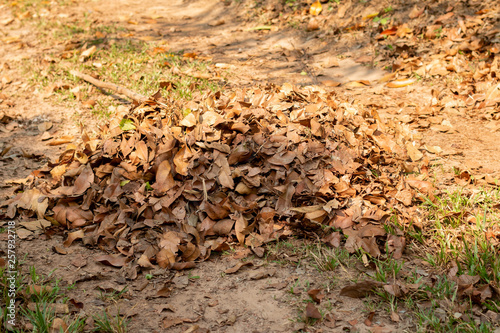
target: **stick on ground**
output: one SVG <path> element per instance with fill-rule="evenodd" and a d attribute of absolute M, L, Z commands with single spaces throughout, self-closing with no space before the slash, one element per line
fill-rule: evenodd
<path fill-rule="evenodd" d="M 141 94 L 135 92 L 122 86 L 115 84 L 103 81 L 96 79 L 89 75 L 84 74 L 74 70 L 71 70 L 70 73 L 71 74 L 92 84 L 100 88 L 105 89 L 111 90 L 119 94 L 125 95 L 129 98 L 138 102 L 142 102 L 148 99 L 147 97 Z"/>

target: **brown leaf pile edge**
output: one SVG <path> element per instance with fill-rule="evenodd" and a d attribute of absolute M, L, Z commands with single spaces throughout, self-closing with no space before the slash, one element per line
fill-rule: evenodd
<path fill-rule="evenodd" d="M 380 120 L 378 114 L 339 100 L 334 92 L 328 93 L 317 87 L 300 88 L 286 84 L 245 90 L 199 94 L 187 103 L 164 98 L 158 93 L 141 104 L 128 110 L 122 106 L 96 138 L 83 133 L 80 145 L 69 145 L 56 161 L 33 173 L 24 191 L 8 201 L 7 215 L 13 219 L 18 212 L 28 218 L 35 214 L 71 231 L 64 246 L 80 238 L 86 246 L 95 246 L 115 256 L 101 256 L 104 263 L 123 268 L 127 278 L 135 278 L 140 270 L 153 268 L 186 269 L 208 258 L 212 251 L 225 251 L 234 240 L 255 250 L 268 242 L 294 234 L 315 234 L 332 247 L 344 246 L 351 252 L 362 249 L 376 258 L 388 248 L 395 258 L 401 257 L 405 244 L 404 234 L 398 230 L 389 235 L 385 227 L 391 214 L 401 212 L 410 203 L 415 192 L 406 182 L 404 172 L 412 163 L 404 149 L 409 140 L 395 128 L 389 130 Z"/>

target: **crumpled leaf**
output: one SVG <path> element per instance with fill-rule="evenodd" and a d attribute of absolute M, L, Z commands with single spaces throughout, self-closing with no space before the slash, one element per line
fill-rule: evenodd
<path fill-rule="evenodd" d="M 85 230 L 81 229 L 74 232 L 70 233 L 69 233 L 67 238 L 64 242 L 63 244 L 65 247 L 69 247 L 76 239 L 82 239 L 84 236 L 84 231 Z"/>
<path fill-rule="evenodd" d="M 75 181 L 75 183 L 73 189 L 73 195 L 80 195 L 84 193 L 91 185 L 94 181 L 94 174 L 92 170 L 92 168 L 88 163 L 84 168 L 81 173 Z"/>
<path fill-rule="evenodd" d="M 306 316 L 307 318 L 320 319 L 322 318 L 321 314 L 317 308 L 313 303 L 307 303 L 306 308 Z"/>
<path fill-rule="evenodd" d="M 312 289 L 307 292 L 307 293 L 311 298 L 314 301 L 318 304 L 320 304 L 322 299 L 326 296 L 320 292 L 323 290 L 319 289 Z"/>
<path fill-rule="evenodd" d="M 180 174 L 184 176 L 188 176 L 188 170 L 189 160 L 192 155 L 192 153 L 190 149 L 186 146 L 183 146 L 177 153 L 174 158 L 175 171 Z"/>
<path fill-rule="evenodd" d="M 105 265 L 117 267 L 121 267 L 124 266 L 127 262 L 127 258 L 119 255 L 99 255 L 94 258 L 94 260 Z"/>
<path fill-rule="evenodd" d="M 151 187 L 161 194 L 165 193 L 176 185 L 175 181 L 171 172 L 171 166 L 170 161 L 166 160 L 161 162 L 157 169 L 156 178 L 156 182 Z"/>

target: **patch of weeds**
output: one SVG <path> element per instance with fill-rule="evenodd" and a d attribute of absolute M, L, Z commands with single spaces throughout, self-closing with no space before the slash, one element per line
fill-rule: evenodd
<path fill-rule="evenodd" d="M 20 306 L 16 323 L 29 322 L 33 327 L 33 332 L 50 332 L 56 316 L 55 307 L 66 302 L 68 298 L 64 297 L 63 290 L 59 285 L 59 280 L 51 278 L 53 271 L 47 276 L 40 275 L 34 267 L 29 267 L 28 271 L 23 272 L 19 271 L 15 276 L 15 288 L 18 292 L 15 296 L 22 301 Z M 72 316 L 68 315 L 61 318 L 68 326 L 66 332 L 70 333 L 77 332 L 82 332 L 85 322 L 85 317 Z M 0 321 L 0 325 L 4 325 L 6 321 L 7 317 L 6 305 L 9 304 L 11 295 L 8 294 L 8 289 L 4 289 L 2 293 L 2 298 L 0 301 L 0 309 L 3 315 Z M 0 283 L 4 285 L 10 284 L 5 269 L 0 269 Z M 19 291 L 24 290 L 23 294 Z M 13 330 L 19 332 L 19 330 Z"/>
<path fill-rule="evenodd" d="M 363 312 L 369 313 L 377 310 L 380 309 L 381 305 L 381 302 L 376 297 L 368 296 L 364 301 L 363 299 L 364 308 Z"/>
<path fill-rule="evenodd" d="M 40 332 L 49 332 L 50 329 L 55 318 L 55 314 L 52 308 L 46 303 L 38 304 L 40 303 L 35 303 L 35 308 L 34 310 L 23 308 L 21 308 L 21 314 L 28 319 L 33 326 L 35 331 Z"/>
<path fill-rule="evenodd" d="M 98 314 L 93 316 L 95 329 L 94 328 L 94 332 L 111 333 L 124 333 L 128 331 L 127 327 L 129 322 L 128 318 L 120 315 L 119 310 L 117 315 L 111 318 L 106 311 L 103 311 L 102 314 Z"/>
<path fill-rule="evenodd" d="M 386 17 L 382 17 L 376 16 L 373 20 L 373 22 L 381 24 L 383 26 L 387 25 L 389 21 L 390 20 Z"/>
<path fill-rule="evenodd" d="M 489 283 L 493 281 L 500 281 L 500 260 L 498 256 L 498 242 L 495 235 L 499 233 L 498 224 L 500 213 L 497 206 L 500 201 L 500 190 L 479 190 L 471 192 L 465 192 L 465 190 L 457 190 L 437 197 L 435 201 L 426 200 L 424 207 L 428 215 L 428 225 L 424 226 L 426 245 L 435 249 L 428 252 L 426 259 L 432 265 L 446 267 L 450 262 L 455 261 L 459 269 L 458 274 L 478 275 L 483 283 Z"/>
<path fill-rule="evenodd" d="M 296 10 L 300 3 L 300 1 L 296 0 L 285 0 L 285 4 L 290 7 L 294 9 L 295 10 Z"/>
<path fill-rule="evenodd" d="M 438 38 L 438 39 L 442 37 L 442 27 L 440 27 L 437 29 L 433 31 L 436 33 L 436 38 Z"/>
<path fill-rule="evenodd" d="M 458 189 L 438 195 L 433 201 L 426 199 L 422 206 L 427 216 L 419 230 L 419 245 L 423 258 L 440 274 L 427 281 L 415 272 L 407 276 L 406 283 L 419 287 L 404 297 L 405 305 L 411 312 L 416 320 L 418 332 L 489 332 L 493 330 L 492 324 L 478 319 L 477 306 L 472 304 L 472 299 L 458 299 L 458 287 L 455 281 L 444 274 L 452 264 L 458 269 L 457 276 L 464 275 L 477 276 L 480 284 L 498 283 L 500 279 L 500 259 L 498 255 L 498 231 L 500 189 L 480 189 L 472 190 Z M 491 298 L 481 304 L 482 310 L 498 313 L 500 309 L 499 303 Z M 379 280 L 384 280 L 382 275 Z"/>
<path fill-rule="evenodd" d="M 283 265 L 290 265 L 298 266 L 303 258 L 307 256 L 308 250 L 311 247 L 303 241 L 299 241 L 293 238 L 286 240 L 278 240 L 274 243 L 271 243 L 266 246 L 266 250 L 265 260 Z"/>
<path fill-rule="evenodd" d="M 298 292 L 297 291 L 300 287 L 300 281 L 298 278 L 292 285 L 288 291 L 289 294 L 294 295 Z"/>
<path fill-rule="evenodd" d="M 463 249 L 458 262 L 459 274 L 478 275 L 484 283 L 488 283 L 500 281 L 500 257 L 498 254 L 498 248 L 488 241 L 484 234 L 479 234 L 476 232 L 472 234 L 472 241 L 467 243 L 465 235 L 464 238 Z"/>
<path fill-rule="evenodd" d="M 320 244 L 316 244 L 316 246 L 309 249 L 309 256 L 313 258 L 314 262 L 312 265 L 319 271 L 334 271 L 337 267 L 342 266 L 350 267 L 350 256 L 348 252 L 345 248 L 331 248 L 324 246 Z"/>
<path fill-rule="evenodd" d="M 418 81 L 424 80 L 423 79 L 423 77 L 417 73 L 415 72 L 413 72 L 412 77 L 416 78 L 417 80 Z"/>

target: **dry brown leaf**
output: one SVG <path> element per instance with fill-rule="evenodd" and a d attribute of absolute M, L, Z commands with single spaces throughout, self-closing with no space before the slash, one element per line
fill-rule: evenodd
<path fill-rule="evenodd" d="M 91 164 L 87 164 L 83 169 L 82 171 L 75 181 L 73 189 L 73 195 L 81 195 L 93 184 L 94 180 L 94 174 L 92 170 Z"/>
<path fill-rule="evenodd" d="M 344 84 L 343 85 L 344 87 L 353 88 L 362 88 L 371 85 L 369 81 L 367 80 L 361 80 L 357 81 L 351 81 Z"/>
<path fill-rule="evenodd" d="M 58 138 L 53 140 L 48 143 L 51 146 L 61 145 L 63 144 L 70 143 L 74 140 L 74 136 L 62 136 Z"/>
<path fill-rule="evenodd" d="M 94 258 L 94 260 L 105 265 L 117 267 L 121 267 L 124 266 L 127 262 L 127 258 L 119 255 L 99 255 Z"/>
<path fill-rule="evenodd" d="M 244 243 L 247 232 L 246 227 L 247 229 L 248 224 L 247 220 L 243 217 L 240 213 L 236 220 L 235 225 L 235 231 L 238 241 L 242 244 Z"/>
<path fill-rule="evenodd" d="M 392 88 L 398 88 L 407 86 L 412 84 L 416 82 L 416 80 L 414 79 L 402 79 L 398 80 L 395 80 L 390 82 L 386 84 L 387 87 Z"/>
<path fill-rule="evenodd" d="M 315 18 L 311 18 L 308 23 L 306 29 L 306 31 L 312 31 L 319 30 L 319 23 L 317 19 Z"/>
<path fill-rule="evenodd" d="M 26 229 L 17 229 L 16 232 L 17 236 L 21 239 L 27 239 L 28 237 L 33 235 L 33 232 Z"/>
<path fill-rule="evenodd" d="M 407 152 L 412 161 L 414 162 L 418 161 L 423 158 L 423 154 L 410 142 L 409 141 L 406 145 Z"/>
<path fill-rule="evenodd" d="M 64 242 L 63 244 L 65 247 L 69 247 L 76 239 L 82 239 L 85 235 L 84 236 L 84 231 L 85 230 L 81 229 L 74 232 L 70 233 L 69 233 L 67 238 Z"/>
<path fill-rule="evenodd" d="M 68 326 L 63 319 L 59 318 L 54 318 L 54 319 L 48 333 L 56 333 L 65 332 L 68 330 Z"/>
<path fill-rule="evenodd" d="M 374 291 L 379 287 L 383 285 L 381 282 L 367 280 L 342 288 L 340 292 L 340 296 L 345 296 L 353 298 L 363 298 L 369 295 L 374 294 Z"/>
<path fill-rule="evenodd" d="M 323 290 L 319 289 L 312 289 L 307 292 L 307 293 L 311 298 L 314 301 L 318 304 L 320 304 L 322 299 L 326 296 L 320 292 Z"/>
<path fill-rule="evenodd" d="M 174 158 L 175 171 L 180 174 L 184 176 L 188 176 L 188 172 L 189 160 L 192 156 L 193 155 L 190 149 L 186 146 L 183 146 L 177 153 Z"/>
<path fill-rule="evenodd" d="M 168 191 L 173 188 L 176 184 L 173 178 L 171 171 L 171 166 L 170 161 L 166 160 L 161 162 L 157 169 L 156 176 L 156 182 L 151 186 L 157 193 L 162 194 Z"/>
<path fill-rule="evenodd" d="M 306 316 L 307 318 L 320 319 L 322 318 L 321 314 L 317 308 L 313 303 L 307 303 L 306 308 Z"/>
<path fill-rule="evenodd" d="M 255 265 L 252 263 L 254 262 L 248 261 L 244 262 L 240 262 L 238 263 L 234 266 L 225 270 L 224 272 L 227 274 L 231 274 L 235 273 L 240 270 L 240 268 L 244 267 L 245 266 L 251 266 Z"/>
<path fill-rule="evenodd" d="M 424 13 L 425 7 L 426 6 L 421 6 L 423 7 L 419 9 L 417 6 L 418 5 L 415 5 L 409 15 L 409 19 L 410 18 L 412 19 L 417 18 Z"/>
<path fill-rule="evenodd" d="M 46 304 L 46 310 L 56 314 L 68 314 L 69 312 L 69 308 L 68 304 L 60 303 L 53 303 L 51 304 Z M 33 302 L 29 302 L 27 306 L 29 310 L 33 311 L 37 311 L 37 308 L 39 308 L 38 304 Z"/>

